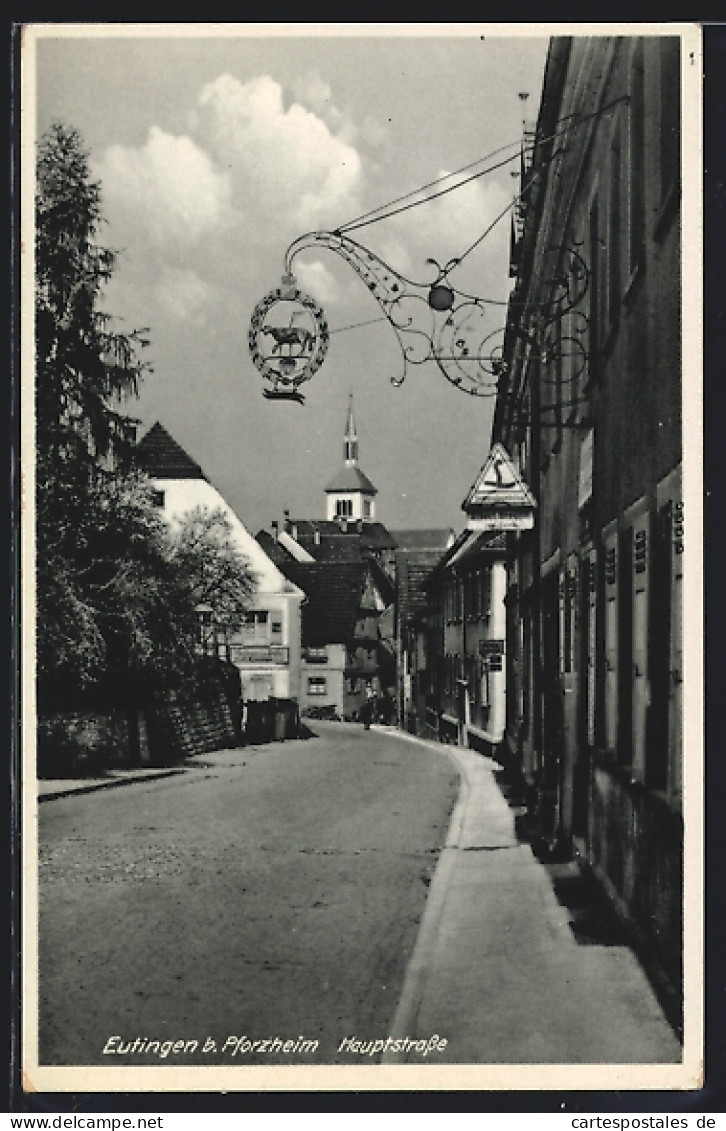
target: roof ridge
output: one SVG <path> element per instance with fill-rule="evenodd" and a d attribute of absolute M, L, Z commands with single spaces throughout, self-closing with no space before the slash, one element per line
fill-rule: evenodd
<path fill-rule="evenodd" d="M 201 478 L 207 482 L 207 478 L 199 464 L 193 459 L 160 422 L 156 421 L 136 445 L 136 459 L 146 473 L 155 478 Z"/>

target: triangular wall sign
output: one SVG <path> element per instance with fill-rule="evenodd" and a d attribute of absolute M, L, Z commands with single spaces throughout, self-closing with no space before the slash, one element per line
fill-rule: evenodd
<path fill-rule="evenodd" d="M 471 529 L 487 529 L 498 530 L 531 528 L 534 521 L 534 511 L 537 505 L 533 494 L 514 465 L 511 458 L 500 443 L 493 446 L 485 463 L 462 505 L 468 517 L 467 526 Z"/>

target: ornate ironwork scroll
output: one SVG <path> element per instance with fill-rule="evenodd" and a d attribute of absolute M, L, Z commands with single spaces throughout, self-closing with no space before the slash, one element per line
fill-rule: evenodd
<path fill-rule="evenodd" d="M 403 370 L 390 379 L 394 385 L 401 386 L 410 366 L 434 362 L 452 385 L 474 397 L 492 397 L 497 394 L 498 380 L 504 368 L 503 353 L 504 328 L 491 329 L 490 302 L 464 292 L 451 285 L 450 274 L 460 261 L 454 258 L 442 266 L 436 260 L 428 259 L 434 274 L 429 281 L 416 282 L 402 275 L 374 253 L 342 232 L 319 231 L 306 234 L 293 241 L 286 253 L 282 287 L 269 293 L 255 308 L 249 332 L 249 346 L 253 362 L 272 386 L 264 395 L 302 400 L 297 388 L 321 366 L 328 348 L 330 333 L 323 311 L 314 300 L 297 289 L 293 267 L 296 256 L 305 249 L 324 248 L 335 253 L 351 266 L 377 302 L 400 344 Z M 579 373 L 584 366 L 586 354 L 575 314 L 570 315 L 567 334 L 562 332 L 563 319 L 577 308 L 587 289 L 588 275 L 586 263 L 575 249 L 551 248 L 543 253 L 538 294 L 528 308 L 540 350 L 551 360 L 558 352 L 568 351 Z"/>

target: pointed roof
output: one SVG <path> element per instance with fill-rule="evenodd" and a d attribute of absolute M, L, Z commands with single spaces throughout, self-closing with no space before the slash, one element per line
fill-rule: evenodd
<path fill-rule="evenodd" d="M 137 445 L 135 458 L 138 466 L 152 478 L 165 479 L 207 479 L 201 468 L 172 437 L 160 423 L 156 422 Z"/>
<path fill-rule="evenodd" d="M 377 490 L 368 477 L 355 465 L 347 464 L 335 475 L 325 489 L 325 494 L 340 491 L 358 491 L 362 493 L 373 495 L 377 494 Z"/>
<path fill-rule="evenodd" d="M 347 439 L 357 439 L 357 434 L 353 410 L 353 395 L 352 392 L 349 396 L 349 403 L 345 434 Z"/>
<path fill-rule="evenodd" d="M 346 423 L 344 448 L 345 458 L 343 467 L 333 478 L 325 489 L 326 494 L 343 491 L 348 492 L 356 492 L 373 496 L 377 494 L 377 490 L 371 481 L 358 467 L 358 455 L 357 432 L 354 418 L 353 405 L 353 397 L 350 393 Z"/>

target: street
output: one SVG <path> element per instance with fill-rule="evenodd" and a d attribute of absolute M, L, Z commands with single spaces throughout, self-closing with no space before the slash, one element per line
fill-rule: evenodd
<path fill-rule="evenodd" d="M 46 801 L 39 809 L 39 1048 L 41 1065 L 250 1064 L 248 1041 L 270 1041 L 254 1049 L 255 1064 L 350 1062 L 351 1057 L 337 1052 L 340 1041 L 351 1033 L 385 1037 L 399 997 L 430 883 L 457 794 L 458 775 L 447 755 L 397 738 L 394 733 L 341 724 L 315 724 L 319 737 L 220 752 L 195 759 L 185 774 Z"/>

